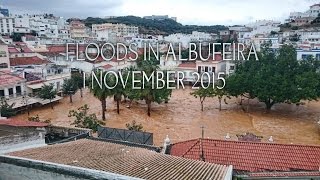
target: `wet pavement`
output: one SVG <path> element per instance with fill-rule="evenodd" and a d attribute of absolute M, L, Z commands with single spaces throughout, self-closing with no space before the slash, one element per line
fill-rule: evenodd
<path fill-rule="evenodd" d="M 174 90 L 169 104 L 152 104 L 151 118 L 147 116 L 147 107 L 144 102 L 133 103 L 131 109 L 127 108 L 128 103 L 122 102 L 119 116 L 116 112 L 116 105 L 111 98 L 107 100 L 106 126 L 117 128 L 126 128 L 125 124 L 135 120 L 143 125 L 145 131 L 154 133 L 154 143 L 162 146 L 164 138 L 168 135 L 172 142 L 177 142 L 201 137 L 201 127 L 204 126 L 204 136 L 216 139 L 223 139 L 229 132 L 231 139 L 236 140 L 236 135 L 249 132 L 263 137 L 263 141 L 267 141 L 272 135 L 275 143 L 286 143 L 320 145 L 320 129 L 317 123 L 320 119 L 320 102 L 307 102 L 302 106 L 283 104 L 275 105 L 273 109 L 270 113 L 266 113 L 263 104 L 253 100 L 250 101 L 249 114 L 242 109 L 247 109 L 246 105 L 247 101 L 243 101 L 243 108 L 237 104 L 241 101 L 235 98 L 222 105 L 223 110 L 220 112 L 218 108 L 218 101 L 215 97 L 207 99 L 204 104 L 204 112 L 201 112 L 199 100 L 190 95 L 191 89 L 186 89 L 182 90 Z M 96 113 L 99 118 L 101 118 L 100 105 L 99 101 L 86 91 L 83 99 L 78 92 L 73 98 L 73 104 L 69 104 L 69 97 L 65 98 L 55 105 L 53 111 L 49 105 L 42 107 L 33 109 L 29 116 L 39 115 L 41 120 L 51 119 L 53 125 L 70 126 L 74 119 L 68 117 L 69 110 L 77 108 L 85 104 L 89 105 L 91 113 Z M 27 113 L 16 116 L 20 119 L 27 119 L 28 115 Z"/>

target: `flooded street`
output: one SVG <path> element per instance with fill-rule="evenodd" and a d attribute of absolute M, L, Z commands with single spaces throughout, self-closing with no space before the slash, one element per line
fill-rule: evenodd
<path fill-rule="evenodd" d="M 130 109 L 126 107 L 127 103 L 122 102 L 119 116 L 116 112 L 116 105 L 112 99 L 108 99 L 106 118 L 107 116 L 106 126 L 126 129 L 125 124 L 134 121 L 143 125 L 145 131 L 154 133 L 154 143 L 162 146 L 164 138 L 168 135 L 172 142 L 176 142 L 201 137 L 201 127 L 204 126 L 204 136 L 216 139 L 223 139 L 229 132 L 231 139 L 236 140 L 236 135 L 250 132 L 263 137 L 263 141 L 267 141 L 271 135 L 276 143 L 286 143 L 320 145 L 320 135 L 317 123 L 320 119 L 320 102 L 307 102 L 302 106 L 289 105 L 287 104 L 275 105 L 271 113 L 265 113 L 264 104 L 251 100 L 250 102 L 249 113 L 244 112 L 242 108 L 238 105 L 239 99 L 228 100 L 228 104 L 223 104 L 221 113 L 217 108 L 219 107 L 217 98 L 208 98 L 204 104 L 205 110 L 201 113 L 199 100 L 190 95 L 191 89 L 175 90 L 168 104 L 152 104 L 152 108 L 151 117 L 148 117 L 146 112 L 147 108 L 144 102 L 134 103 Z M 69 97 L 65 98 L 55 105 L 53 110 L 48 106 L 33 109 L 29 116 L 39 115 L 41 120 L 51 119 L 53 125 L 70 126 L 74 119 L 68 117 L 69 110 L 76 109 L 84 104 L 88 104 L 90 108 L 90 112 L 97 114 L 98 118 L 101 118 L 100 105 L 99 101 L 86 91 L 84 94 L 84 98 L 80 98 L 79 93 L 74 96 L 73 104 L 69 104 Z M 27 113 L 16 116 L 20 119 L 27 119 Z M 246 99 L 243 103 L 246 110 Z"/>

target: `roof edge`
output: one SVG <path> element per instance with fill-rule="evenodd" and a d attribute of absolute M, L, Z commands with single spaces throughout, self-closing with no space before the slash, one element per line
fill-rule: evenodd
<path fill-rule="evenodd" d="M 140 178 L 137 178 L 114 173 L 97 170 L 79 167 L 48 162 L 18 157 L 5 155 L 0 155 L 0 162 L 3 163 L 19 166 L 36 169 L 39 170 L 53 172 L 59 172 L 59 173 L 72 176 L 77 177 L 93 179 L 124 179 L 140 180 Z"/>

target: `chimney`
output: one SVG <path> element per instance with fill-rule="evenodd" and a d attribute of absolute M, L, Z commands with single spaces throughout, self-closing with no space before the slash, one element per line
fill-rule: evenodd
<path fill-rule="evenodd" d="M 164 140 L 164 143 L 163 148 L 161 152 L 163 154 L 167 154 L 171 143 L 169 137 L 168 136 L 168 134 Z"/>
<path fill-rule="evenodd" d="M 271 143 L 273 143 L 274 142 L 273 137 L 274 136 L 269 136 L 271 137 L 267 140 Z"/>

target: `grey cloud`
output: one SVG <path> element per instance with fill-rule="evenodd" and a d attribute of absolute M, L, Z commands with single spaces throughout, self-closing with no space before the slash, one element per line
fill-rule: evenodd
<path fill-rule="evenodd" d="M 76 17 L 101 16 L 116 15 L 118 8 L 122 6 L 122 1 L 116 0 L 57 0 L 5 0 L 3 3 L 4 6 L 10 9 L 15 13 L 19 14 L 30 13 L 52 13 L 58 16 L 71 17 Z"/>

